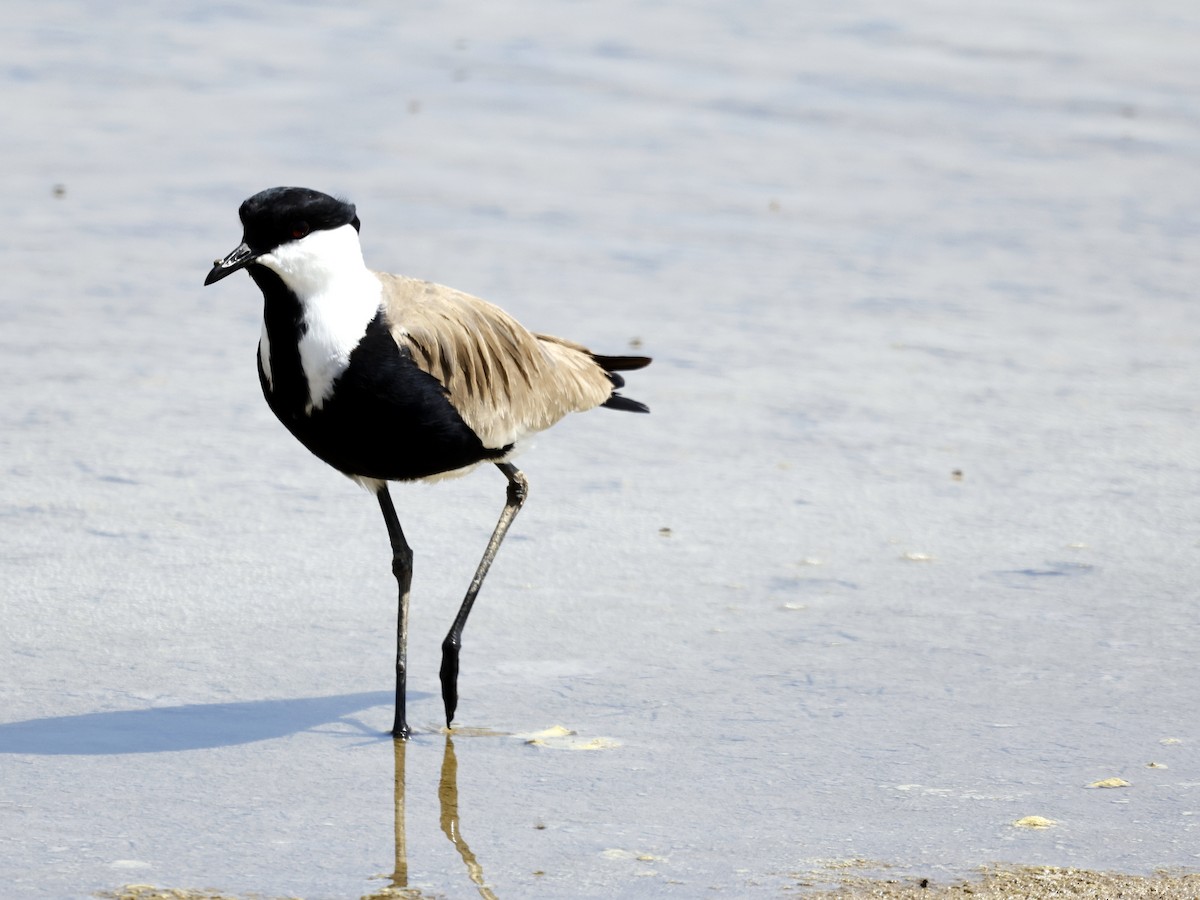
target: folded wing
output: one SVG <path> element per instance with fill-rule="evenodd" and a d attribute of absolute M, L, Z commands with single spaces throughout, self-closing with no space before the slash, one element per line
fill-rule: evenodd
<path fill-rule="evenodd" d="M 547 428 L 566 415 L 605 404 L 624 409 L 646 408 L 613 392 L 623 381 L 612 373 L 617 369 L 639 368 L 650 361 L 639 357 L 596 357 L 580 344 L 530 332 L 500 308 L 470 295 L 437 284 L 385 273 L 377 273 L 384 287 L 384 310 L 394 339 L 419 367 L 441 382 L 452 405 L 487 447 L 503 448 L 530 434 Z M 599 360 L 617 363 L 607 367 Z"/>

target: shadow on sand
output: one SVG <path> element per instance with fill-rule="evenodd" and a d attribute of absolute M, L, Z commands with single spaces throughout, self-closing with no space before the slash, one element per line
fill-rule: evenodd
<path fill-rule="evenodd" d="M 394 694 L 385 691 L 293 699 L 188 705 L 37 719 L 0 724 L 0 753 L 47 755 L 102 755 L 182 751 L 229 746 L 278 738 L 320 726 L 370 707 L 392 703 Z"/>
<path fill-rule="evenodd" d="M 390 704 L 395 696 L 387 691 L 293 699 L 191 705 L 46 718 L 0 724 L 0 753 L 44 755 L 104 755 L 180 751 L 230 746 L 282 737 L 334 722 L 367 708 Z M 492 900 L 496 897 L 459 829 L 457 774 L 458 764 L 452 739 L 446 733 L 438 789 L 441 830 L 460 855 L 469 880 L 482 898 Z M 433 896 L 409 885 L 405 814 L 405 741 L 394 740 L 394 780 L 393 784 L 395 864 L 387 885 L 370 895 L 370 900 L 416 900 Z M 390 740 L 392 736 L 380 734 L 379 740 Z"/>

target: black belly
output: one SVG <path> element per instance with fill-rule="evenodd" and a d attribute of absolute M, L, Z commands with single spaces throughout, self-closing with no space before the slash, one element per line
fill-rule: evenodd
<path fill-rule="evenodd" d="M 396 344 L 379 315 L 351 355 L 347 369 L 334 381 L 332 395 L 318 408 L 307 414 L 308 388 L 297 355 L 272 343 L 272 383 L 268 384 L 260 362 L 259 373 L 264 395 L 273 412 L 295 437 L 319 458 L 345 474 L 388 480 L 410 480 L 446 472 L 483 461 L 500 459 L 510 448 L 486 448 L 449 401 L 444 387 L 434 378 L 420 369 Z"/>

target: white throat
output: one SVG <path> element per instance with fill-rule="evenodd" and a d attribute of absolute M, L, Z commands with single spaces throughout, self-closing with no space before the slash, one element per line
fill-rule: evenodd
<path fill-rule="evenodd" d="M 333 383 L 349 364 L 350 354 L 361 340 L 382 303 L 382 285 L 377 276 L 365 267 L 357 231 L 348 224 L 335 229 L 313 232 L 301 239 L 289 242 L 258 258 L 256 262 L 276 272 L 301 303 L 306 330 L 299 343 L 300 360 L 309 385 L 310 401 L 307 412 L 321 408 L 333 391 Z M 271 381 L 269 348 L 265 334 L 260 344 L 260 357 L 269 385 Z"/>

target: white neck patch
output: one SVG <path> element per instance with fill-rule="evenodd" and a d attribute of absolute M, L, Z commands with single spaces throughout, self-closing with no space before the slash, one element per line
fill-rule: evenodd
<path fill-rule="evenodd" d="M 382 283 L 364 264 L 357 231 L 350 224 L 331 230 L 316 231 L 299 240 L 288 242 L 255 261 L 276 272 L 301 302 L 306 330 L 299 343 L 300 360 L 309 386 L 310 402 L 306 412 L 321 408 L 332 392 L 333 382 L 348 366 L 350 354 L 359 343 L 382 304 Z M 269 362 L 263 366 L 270 381 Z"/>

